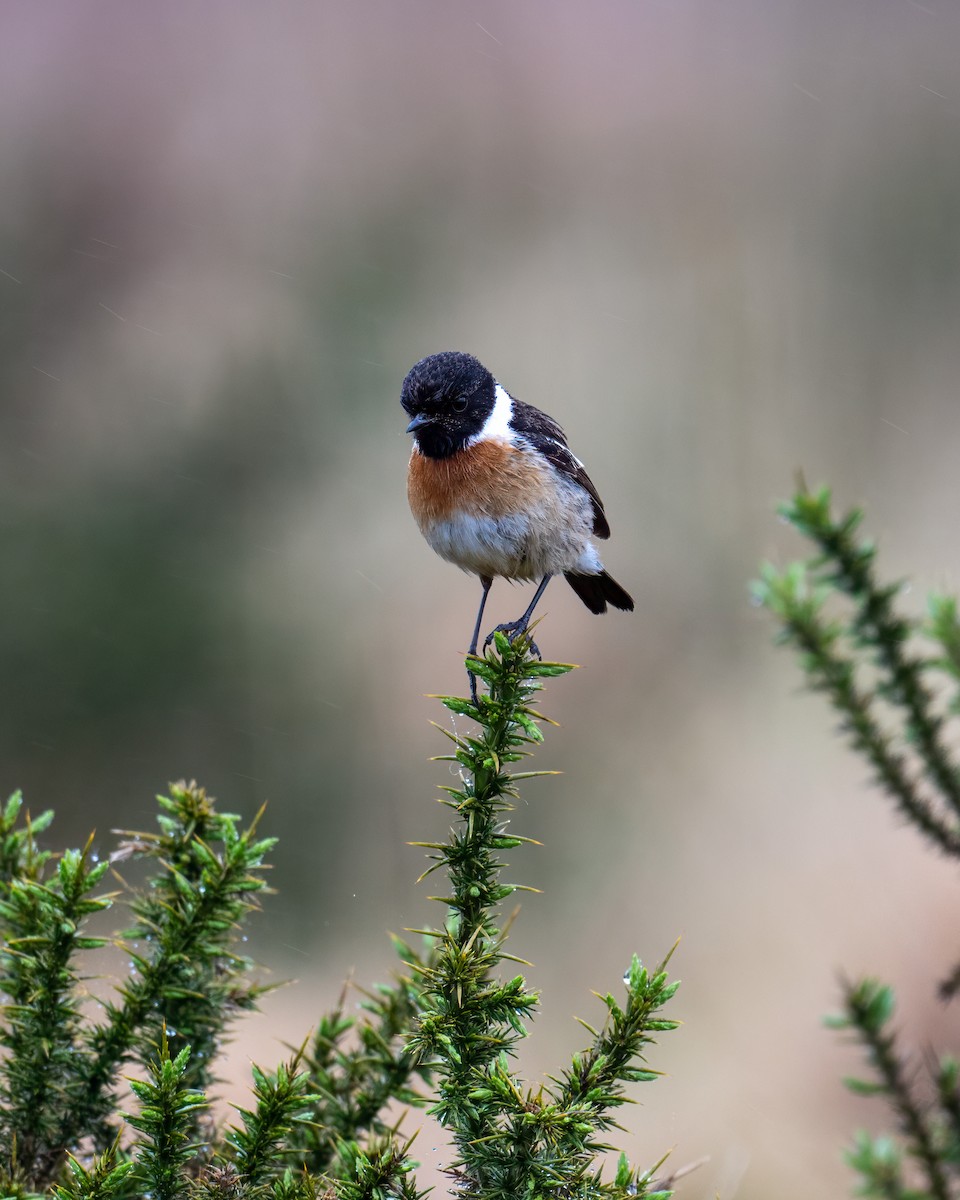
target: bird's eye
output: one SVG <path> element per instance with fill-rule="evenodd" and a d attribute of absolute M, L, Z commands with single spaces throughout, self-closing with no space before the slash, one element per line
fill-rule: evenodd
<path fill-rule="evenodd" d="M 453 399 L 451 406 L 454 412 L 461 413 L 465 412 L 468 406 L 468 401 L 466 397 L 461 396 Z"/>

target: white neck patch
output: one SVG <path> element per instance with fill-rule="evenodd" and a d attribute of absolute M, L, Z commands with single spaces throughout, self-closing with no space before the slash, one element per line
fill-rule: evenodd
<path fill-rule="evenodd" d="M 510 421 L 513 410 L 513 403 L 511 398 L 498 382 L 495 387 L 495 405 L 479 433 L 470 438 L 466 445 L 471 446 L 484 441 L 512 441 L 514 436 L 513 432 L 510 427 Z"/>

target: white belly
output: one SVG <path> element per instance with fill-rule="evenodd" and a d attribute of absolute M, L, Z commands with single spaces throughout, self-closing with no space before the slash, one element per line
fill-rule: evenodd
<path fill-rule="evenodd" d="M 456 512 L 423 528 L 424 536 L 436 553 L 465 570 L 483 576 L 539 581 L 545 575 L 572 571 L 589 574 L 599 573 L 603 568 L 590 537 L 592 526 L 592 508 L 585 493 L 576 485 L 557 489 L 563 496 L 554 496 L 541 510 L 493 517 Z"/>

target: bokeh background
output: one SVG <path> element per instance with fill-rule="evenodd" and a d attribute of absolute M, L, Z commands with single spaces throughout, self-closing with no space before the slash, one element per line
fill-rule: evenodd
<path fill-rule="evenodd" d="M 521 1067 L 535 1079 L 581 1044 L 572 1015 L 597 1016 L 590 989 L 616 987 L 633 949 L 654 961 L 682 936 L 673 966 L 685 983 L 674 1005 L 686 1023 L 651 1058 L 668 1077 L 643 1091 L 622 1143 L 637 1160 L 711 1158 L 682 1188 L 687 1197 L 846 1195 L 850 1184 L 840 1151 L 852 1127 L 884 1115 L 842 1091 L 858 1059 L 818 1022 L 835 1005 L 838 973 L 878 972 L 899 985 L 903 1021 L 917 1047 L 952 1039 L 953 1014 L 934 1001 L 935 974 L 955 953 L 956 880 L 893 817 L 837 740 L 822 702 L 798 693 L 795 665 L 770 647 L 770 620 L 749 605 L 747 583 L 763 556 L 782 561 L 802 549 L 772 513 L 799 469 L 867 509 L 889 573 L 911 575 L 918 608 L 928 587 L 956 587 L 960 340 L 960 9 L 944 0 L 527 0 L 329 0 L 319 3 L 10 0 L 0 16 L 0 567 L 1 787 L 57 812 L 61 839 L 153 822 L 153 796 L 171 778 L 198 777 L 227 809 L 251 815 L 268 800 L 264 829 L 280 836 L 274 896 L 254 928 L 254 953 L 278 976 L 299 977 L 238 1031 L 226 1094 L 239 1096 L 250 1057 L 270 1065 L 306 1031 L 351 969 L 366 983 L 392 967 L 385 931 L 436 921 L 410 840 L 443 835 L 441 739 L 428 720 L 450 721 L 425 694 L 458 690 L 479 586 L 430 554 L 406 512 L 400 380 L 416 358 L 445 347 L 472 350 L 517 394 L 560 419 L 605 497 L 614 534 L 604 557 L 637 598 L 637 613 L 592 619 L 564 586 L 548 591 L 538 637 L 547 655 L 584 664 L 544 700 L 563 728 L 550 734 L 538 762 L 565 775 L 529 786 L 513 826 L 546 846 L 514 857 L 514 877 L 538 886 L 512 936 L 545 1000 Z M 518 615 L 526 595 L 499 584 L 490 622 Z M 443 1159 L 442 1143 L 426 1127 L 417 1148 L 430 1169 Z"/>

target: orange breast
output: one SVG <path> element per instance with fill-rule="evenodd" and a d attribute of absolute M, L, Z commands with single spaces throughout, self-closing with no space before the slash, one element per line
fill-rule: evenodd
<path fill-rule="evenodd" d="M 515 449 L 505 442 L 491 440 L 479 443 L 444 459 L 433 459 L 423 455 L 414 447 L 408 469 L 408 495 L 411 511 L 423 529 L 463 511 L 479 516 L 499 517 L 522 511 L 535 504 L 545 481 L 546 464 L 540 465 L 539 457 Z"/>

